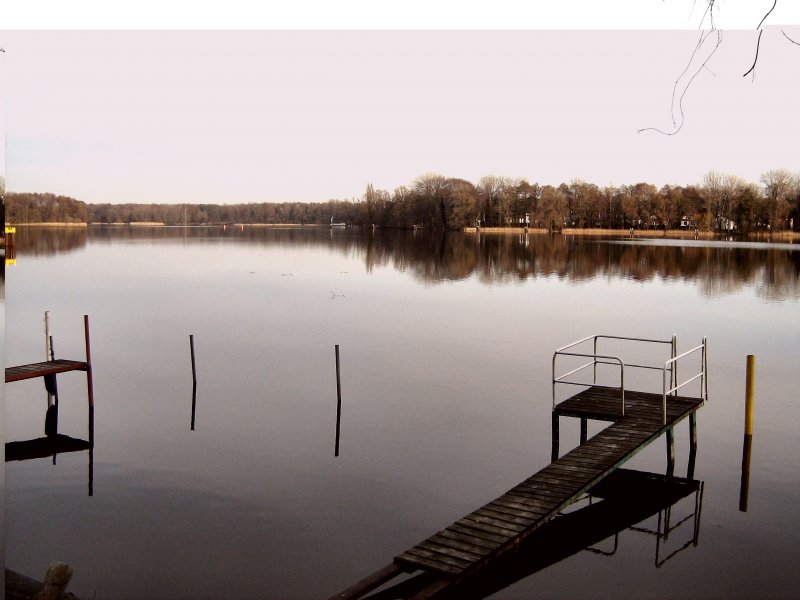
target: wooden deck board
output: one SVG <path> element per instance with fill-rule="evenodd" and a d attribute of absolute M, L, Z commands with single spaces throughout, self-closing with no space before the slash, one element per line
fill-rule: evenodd
<path fill-rule="evenodd" d="M 478 547 L 490 551 L 496 549 L 499 543 L 500 542 L 491 541 L 476 535 L 467 534 L 460 531 L 456 531 L 454 527 L 452 527 L 445 530 L 443 530 L 431 537 L 434 539 L 438 539 L 442 538 L 449 539 L 455 542 L 468 544 L 474 547 Z"/>
<path fill-rule="evenodd" d="M 395 560 L 406 567 L 414 567 L 453 579 L 481 566 L 508 550 L 613 472 L 641 449 L 702 405 L 702 399 L 673 396 L 667 398 L 667 424 L 663 422 L 663 396 L 626 390 L 624 417 L 618 390 L 593 386 L 555 406 L 554 414 L 613 422 L 609 426 L 513 488 L 398 556 Z"/>
<path fill-rule="evenodd" d="M 5 382 L 7 383 L 40 377 L 47 375 L 79 370 L 87 370 L 87 363 L 82 361 L 64 360 L 63 359 L 10 367 L 5 368 Z"/>

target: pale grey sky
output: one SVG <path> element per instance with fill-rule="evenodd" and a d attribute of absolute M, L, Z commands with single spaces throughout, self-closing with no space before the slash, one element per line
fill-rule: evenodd
<path fill-rule="evenodd" d="M 14 191 L 47 191 L 70 195 L 88 202 L 209 202 L 314 201 L 361 196 L 367 183 L 390 190 L 428 171 L 476 181 L 485 174 L 508 175 L 547 185 L 581 179 L 603 185 L 648 181 L 657 185 L 698 183 L 708 170 L 727 172 L 755 182 L 765 170 L 780 168 L 800 171 L 798 98 L 800 47 L 785 38 L 800 40 L 800 27 L 765 27 L 755 77 L 741 77 L 754 60 L 757 31 L 722 31 L 722 45 L 689 87 L 683 102 L 685 124 L 676 136 L 636 131 L 649 126 L 672 130 L 671 103 L 673 84 L 685 67 L 701 33 L 695 29 L 680 31 L 88 31 L 1 32 L 0 38 L 6 137 L 5 158 L 7 189 Z"/>

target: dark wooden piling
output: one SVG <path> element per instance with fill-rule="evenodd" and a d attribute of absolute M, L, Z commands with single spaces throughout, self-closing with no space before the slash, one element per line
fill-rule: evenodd
<path fill-rule="evenodd" d="M 674 472 L 675 460 L 675 450 L 674 431 L 672 427 L 670 427 L 666 430 L 667 474 L 671 476 Z"/>
<path fill-rule="evenodd" d="M 749 488 L 750 468 L 753 432 L 754 408 L 754 391 L 755 359 L 755 355 L 748 355 L 746 362 L 745 418 L 744 429 L 741 476 L 739 506 L 739 510 L 743 512 L 747 512 L 748 506 Z"/>
<path fill-rule="evenodd" d="M 196 402 L 196 397 L 197 385 L 196 380 L 193 384 L 192 397 L 191 411 L 191 415 L 190 430 L 193 431 L 195 430 Z"/>
<path fill-rule="evenodd" d="M 195 385 L 197 381 L 196 372 L 196 368 L 195 355 L 193 334 L 190 334 L 189 338 L 190 342 L 190 350 L 192 373 L 192 378 Z"/>
<path fill-rule="evenodd" d="M 91 360 L 91 349 L 89 329 L 89 319 L 88 315 L 84 315 L 85 350 L 86 354 L 86 368 L 85 366 L 87 381 L 87 395 L 90 409 L 94 407 L 93 384 Z"/>
<path fill-rule="evenodd" d="M 340 363 L 339 346 L 338 343 L 335 347 L 335 361 L 336 373 L 337 395 L 337 410 L 336 427 L 335 450 L 335 456 L 339 457 L 340 441 L 340 434 L 341 430 L 340 426 L 341 422 L 341 393 L 340 370 Z"/>

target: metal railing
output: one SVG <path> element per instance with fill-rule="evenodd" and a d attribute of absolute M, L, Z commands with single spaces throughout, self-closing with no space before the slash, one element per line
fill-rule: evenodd
<path fill-rule="evenodd" d="M 621 414 L 625 415 L 625 368 L 645 369 L 662 371 L 662 384 L 665 380 L 666 372 L 670 372 L 670 391 L 676 390 L 684 384 L 677 386 L 677 338 L 674 334 L 670 340 L 661 340 L 610 335 L 596 334 L 571 343 L 556 350 L 553 355 L 552 364 L 552 390 L 553 410 L 556 403 L 556 384 L 588 386 L 597 385 L 597 365 L 618 365 L 620 370 L 619 385 L 615 388 L 620 390 Z M 626 364 L 620 356 L 598 354 L 598 341 L 603 339 L 654 344 L 664 344 L 670 346 L 670 359 L 665 362 L 663 366 L 630 363 Z M 566 373 L 556 376 L 556 361 L 559 356 L 585 358 L 592 359 L 584 364 Z M 589 367 L 593 368 L 592 383 L 579 382 L 565 380 Z M 566 351 L 592 340 L 592 353 L 584 352 Z"/>
<path fill-rule="evenodd" d="M 700 378 L 700 398 L 707 402 L 708 392 L 707 363 L 707 338 L 704 337 L 701 344 L 679 355 L 673 357 L 665 363 L 662 378 L 662 390 L 664 422 L 666 425 L 666 404 L 667 396 L 671 394 L 676 396 L 679 389 L 692 382 Z M 667 389 L 666 374 L 668 367 L 674 370 L 678 360 L 698 352 L 700 352 L 700 371 L 682 383 L 678 383 L 677 377 L 671 378 L 670 387 Z"/>

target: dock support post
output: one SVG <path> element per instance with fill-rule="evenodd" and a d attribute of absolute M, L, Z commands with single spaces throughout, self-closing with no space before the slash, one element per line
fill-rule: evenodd
<path fill-rule="evenodd" d="M 558 413 L 554 411 L 552 414 L 552 439 L 551 462 L 553 462 L 557 460 L 559 456 L 559 417 Z"/>
<path fill-rule="evenodd" d="M 587 440 L 588 436 L 588 418 L 580 418 L 580 444 L 584 444 Z"/>
<path fill-rule="evenodd" d="M 687 469 L 687 479 L 694 479 L 694 473 L 696 460 L 697 446 L 697 419 L 696 412 L 692 412 L 689 416 L 689 424 L 690 444 L 689 457 Z"/>
<path fill-rule="evenodd" d="M 86 355 L 87 393 L 89 406 L 92 411 L 94 406 L 92 373 L 90 344 L 89 325 L 89 320 L 88 315 L 84 315 L 85 345 Z"/>
<path fill-rule="evenodd" d="M 675 457 L 675 453 L 674 432 L 673 427 L 669 427 L 666 431 L 667 457 L 667 475 L 671 476 L 674 472 Z"/>

